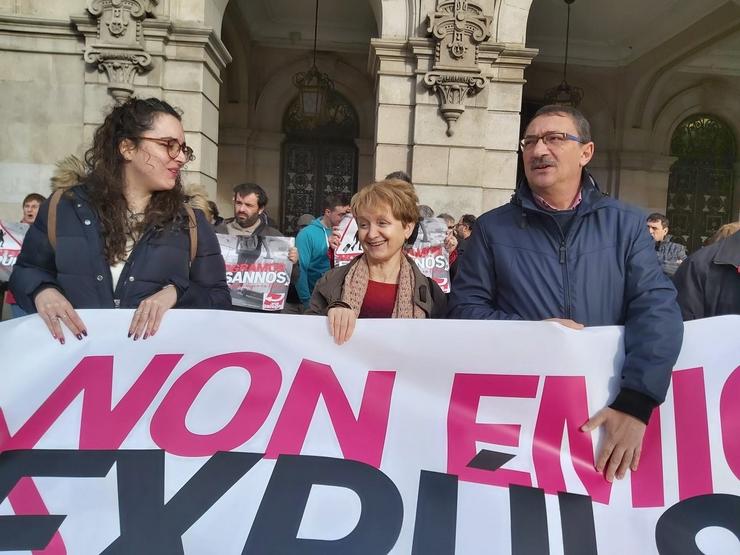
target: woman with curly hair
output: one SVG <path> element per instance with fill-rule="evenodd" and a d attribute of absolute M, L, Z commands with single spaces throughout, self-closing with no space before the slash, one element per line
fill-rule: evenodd
<path fill-rule="evenodd" d="M 446 310 L 446 297 L 434 280 L 422 274 L 414 262 L 404 254 L 403 247 L 410 237 L 418 219 L 418 199 L 411 184 L 395 179 L 388 179 L 365 186 L 352 198 L 351 208 L 358 225 L 358 237 L 364 253 L 355 258 L 350 264 L 330 270 L 316 283 L 307 314 L 328 315 L 329 330 L 337 345 L 346 342 L 352 336 L 357 318 L 444 318 Z"/>
<path fill-rule="evenodd" d="M 135 340 L 155 335 L 164 314 L 169 308 L 230 308 L 230 298 L 225 279 L 225 268 L 216 237 L 202 212 L 186 206 L 180 174 L 183 165 L 194 158 L 192 149 L 186 145 L 180 114 L 166 102 L 153 98 L 144 100 L 134 98 L 112 110 L 95 133 L 92 146 L 85 154 L 85 175 L 74 186 L 56 192 L 41 207 L 38 218 L 28 232 L 11 278 L 10 286 L 22 308 L 28 312 L 39 312 L 55 340 L 65 341 L 62 323 L 79 339 L 87 335 L 87 328 L 75 309 L 86 308 L 136 308 L 127 334 Z"/>

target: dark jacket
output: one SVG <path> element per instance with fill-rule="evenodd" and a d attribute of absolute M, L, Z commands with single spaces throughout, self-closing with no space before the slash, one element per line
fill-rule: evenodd
<path fill-rule="evenodd" d="M 688 320 L 728 314 L 740 314 L 740 231 L 724 239 L 697 251 L 682 263 L 675 275 L 674 282 L 678 291 L 678 300 L 684 319 Z"/>
<path fill-rule="evenodd" d="M 658 260 L 664 273 L 669 276 L 673 276 L 682 261 L 687 258 L 686 248 L 682 244 L 673 242 L 671 236 L 667 235 L 663 240 L 656 244 L 656 252 Z"/>
<path fill-rule="evenodd" d="M 337 267 L 330 270 L 320 278 L 315 287 L 311 299 L 309 307 L 305 314 L 326 315 L 329 307 L 332 303 L 341 299 L 345 278 L 350 268 L 360 260 L 361 256 L 358 256 L 345 266 Z M 434 280 L 426 276 L 419 270 L 414 261 L 407 257 L 414 273 L 415 284 L 414 295 L 414 304 L 422 309 L 428 318 L 444 318 L 447 307 L 446 295 L 442 291 Z"/>
<path fill-rule="evenodd" d="M 621 383 L 624 395 L 652 400 L 654 405 L 664 400 L 672 369 L 682 344 L 683 326 L 672 282 L 662 272 L 655 254 L 654 241 L 649 235 L 642 212 L 602 194 L 592 177 L 584 170 L 582 182 L 582 198 L 565 236 L 554 216 L 536 206 L 526 180 L 520 183 L 510 203 L 488 212 L 479 218 L 461 259 L 450 297 L 450 317 L 469 319 L 505 319 L 542 320 L 550 318 L 571 319 L 587 326 L 624 325 L 625 356 Z M 628 410 L 612 406 L 646 420 L 645 412 Z"/>
<path fill-rule="evenodd" d="M 35 312 L 34 295 L 46 286 L 57 287 L 75 308 L 135 308 L 143 300 L 170 284 L 176 285 L 178 296 L 175 308 L 200 308 L 229 309 L 231 305 L 225 277 L 225 265 L 213 230 L 200 210 L 195 210 L 198 232 L 196 257 L 190 265 L 190 241 L 187 216 L 183 208 L 181 221 L 159 230 L 151 229 L 145 231 L 131 253 L 123 269 L 115 291 L 113 291 L 110 267 L 104 256 L 104 249 L 99 221 L 95 211 L 88 201 L 88 196 L 84 184 L 72 188 L 63 195 L 57 207 L 57 244 L 55 250 L 49 243 L 47 229 L 49 202 L 42 203 L 38 216 L 26 235 L 21 252 L 11 277 L 11 287 L 21 307 L 28 312 Z"/>

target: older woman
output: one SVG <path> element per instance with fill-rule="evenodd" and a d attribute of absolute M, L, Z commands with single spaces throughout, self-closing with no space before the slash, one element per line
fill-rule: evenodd
<path fill-rule="evenodd" d="M 225 267 L 215 235 L 202 212 L 185 206 L 180 174 L 184 164 L 194 158 L 192 149 L 186 145 L 180 114 L 166 102 L 152 98 L 146 100 L 132 99 L 112 110 L 94 134 L 93 144 L 86 154 L 86 175 L 42 205 L 38 217 L 26 236 L 10 282 L 11 287 L 21 307 L 28 312 L 39 312 L 55 340 L 66 342 L 62 324 L 80 340 L 88 330 L 75 308 L 137 308 L 128 329 L 129 337 L 145 339 L 158 331 L 164 312 L 173 307 L 230 309 L 230 298 L 225 279 Z"/>
<path fill-rule="evenodd" d="M 317 282 L 307 314 L 327 315 L 331 334 L 338 345 L 345 342 L 352 336 L 357 318 L 442 318 L 446 311 L 446 297 L 435 282 L 421 273 L 414 262 L 403 253 L 404 244 L 413 232 L 418 216 L 417 197 L 411 184 L 398 180 L 386 180 L 363 187 L 352 199 L 351 207 L 358 226 L 358 234 L 364 253 L 345 266 L 330 270 Z"/>

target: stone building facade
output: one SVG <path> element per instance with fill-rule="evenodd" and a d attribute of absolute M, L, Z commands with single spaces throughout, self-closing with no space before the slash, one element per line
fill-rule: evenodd
<path fill-rule="evenodd" d="M 321 0 L 316 65 L 334 81 L 337 121 L 312 135 L 290 118 L 297 94 L 291 78 L 311 65 L 314 3 L 285 0 L 0 0 L 0 119 L 6 126 L 0 137 L 0 218 L 15 218 L 24 195 L 32 190 L 48 194 L 48 180 L 56 161 L 71 153 L 82 156 L 97 125 L 114 102 L 131 94 L 162 97 L 183 110 L 187 141 L 198 157 L 185 168 L 185 183 L 202 185 L 228 214 L 231 186 L 242 181 L 257 181 L 269 191 L 271 215 L 288 229 L 310 190 L 351 190 L 397 169 L 411 174 L 423 202 L 451 214 L 478 213 L 507 201 L 516 183 L 521 118 L 559 78 L 563 30 L 553 19 L 564 7 L 554 0 Z M 707 113 L 725 124 L 734 137 L 740 137 L 740 112 L 735 101 L 740 87 L 740 63 L 735 46 L 740 43 L 740 6 L 730 0 L 656 0 L 644 15 L 637 0 L 619 3 L 577 2 L 569 80 L 585 88 L 583 110 L 592 121 L 597 149 L 592 169 L 608 193 L 653 211 L 669 209 L 672 139 L 686 118 Z M 733 167 L 725 219 L 738 219 L 740 196 L 733 183 L 740 167 Z M 603 43 L 622 50 L 608 53 L 595 36 L 610 33 Z M 650 30 L 652 42 L 640 39 L 641 30 Z M 632 36 L 623 34 L 632 18 Z"/>

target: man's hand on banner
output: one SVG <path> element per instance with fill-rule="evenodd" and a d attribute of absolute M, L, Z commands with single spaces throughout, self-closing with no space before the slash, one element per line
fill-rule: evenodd
<path fill-rule="evenodd" d="M 585 326 L 571 319 L 549 318 L 544 321 L 550 321 L 555 322 L 563 326 L 573 329 L 578 330 L 582 330 Z"/>
<path fill-rule="evenodd" d="M 34 301 L 38 313 L 44 321 L 55 340 L 59 340 L 61 344 L 65 343 L 64 333 L 60 323 L 63 322 L 66 326 L 78 340 L 82 340 L 83 336 L 87 336 L 86 326 L 67 299 L 55 287 L 49 287 L 36 294 Z"/>
<path fill-rule="evenodd" d="M 296 264 L 297 264 L 299 260 L 298 250 L 294 247 L 290 247 L 288 251 L 288 259 L 291 263 Z"/>
<path fill-rule="evenodd" d="M 357 318 L 354 311 L 350 308 L 340 307 L 335 307 L 328 310 L 327 314 L 328 318 L 329 331 L 337 344 L 341 345 L 349 340 L 352 336 Z"/>
<path fill-rule="evenodd" d="M 643 439 L 647 425 L 635 417 L 608 407 L 605 407 L 588 420 L 580 429 L 584 432 L 590 432 L 603 425 L 606 433 L 596 460 L 596 471 L 605 472 L 606 481 L 613 482 L 615 475 L 617 479 L 623 479 L 628 468 L 634 472 L 638 469 Z"/>
<path fill-rule="evenodd" d="M 177 291 L 174 285 L 168 285 L 161 290 L 142 301 L 135 312 L 128 331 L 128 337 L 132 336 L 135 341 L 140 338 L 145 339 L 153 335 L 158 331 L 164 313 L 175 305 L 177 300 Z"/>

